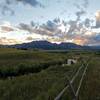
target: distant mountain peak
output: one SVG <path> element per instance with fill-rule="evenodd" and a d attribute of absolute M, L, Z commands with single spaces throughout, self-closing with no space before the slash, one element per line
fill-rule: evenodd
<path fill-rule="evenodd" d="M 50 50 L 66 50 L 75 49 L 79 49 L 92 50 L 90 49 L 94 50 L 97 49 L 95 50 L 100 50 L 100 46 L 81 46 L 74 43 L 67 42 L 63 42 L 59 44 L 55 43 L 51 43 L 51 42 L 44 40 L 40 40 L 42 41 L 34 41 L 27 43 L 12 45 L 4 45 L 6 46 L 1 45 L 0 47 L 10 47 L 22 49 L 37 49 Z"/>
<path fill-rule="evenodd" d="M 60 49 L 64 50 L 78 48 L 76 49 L 80 49 L 83 47 L 78 45 L 77 45 L 73 43 L 69 43 L 63 42 L 59 44 L 55 43 L 51 43 L 51 42 L 44 40 L 40 40 L 42 41 L 33 41 L 28 43 L 18 44 L 10 46 L 13 47 L 23 49 L 34 49 L 34 48 L 38 49 L 51 50 L 57 50 L 55 49 L 60 50 L 58 49 L 62 50 Z"/>

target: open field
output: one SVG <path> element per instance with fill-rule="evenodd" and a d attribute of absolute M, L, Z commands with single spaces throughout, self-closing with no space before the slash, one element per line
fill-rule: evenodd
<path fill-rule="evenodd" d="M 88 68 L 87 73 L 83 82 L 82 89 L 81 87 L 80 98 L 79 96 L 80 100 L 100 100 L 100 57 L 94 57 L 90 63 Z"/>
<path fill-rule="evenodd" d="M 92 58 L 90 62 L 85 76 L 83 81 L 82 86 L 80 90 L 79 96 L 79 100 L 100 100 L 100 72 L 99 74 L 100 68 L 100 61 L 99 63 L 100 57 L 100 52 L 83 51 L 79 51 L 59 52 L 49 52 L 29 50 L 23 50 L 0 48 L 0 100 L 54 100 L 54 99 L 64 87 L 68 84 L 66 80 L 66 76 L 69 76 L 70 79 L 74 76 L 79 67 L 81 66 L 83 62 L 80 59 L 77 63 L 70 66 L 64 65 L 66 66 L 63 66 L 61 65 L 66 63 L 66 59 L 70 58 L 77 57 L 83 58 L 84 62 L 85 60 L 86 62 L 87 58 Z M 67 97 L 69 99 L 67 100 L 71 100 L 70 94 L 69 92 L 71 91 L 67 91 L 64 95 L 61 100 L 66 100 Z M 75 82 L 75 87 L 77 87 L 78 82 L 78 78 Z M 70 96 L 68 96 L 67 92 L 68 92 Z"/>

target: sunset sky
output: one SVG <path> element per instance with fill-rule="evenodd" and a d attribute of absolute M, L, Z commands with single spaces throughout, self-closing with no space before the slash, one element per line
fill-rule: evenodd
<path fill-rule="evenodd" d="M 39 40 L 47 40 L 54 43 L 54 42 L 58 43 L 63 42 L 70 42 L 82 45 L 100 45 L 100 0 L 0 0 L 0 44 L 17 44 L 21 43 L 34 41 Z"/>

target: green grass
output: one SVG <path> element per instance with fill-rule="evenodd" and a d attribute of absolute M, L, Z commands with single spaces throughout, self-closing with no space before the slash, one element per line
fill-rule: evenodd
<path fill-rule="evenodd" d="M 80 66 L 80 62 L 79 64 L 72 66 L 66 66 L 64 67 L 56 65 L 57 66 L 52 66 L 45 70 L 43 70 L 39 73 L 33 74 L 25 75 L 18 77 L 17 77 L 10 79 L 9 78 L 5 80 L 1 80 L 0 83 L 0 100 L 10 100 L 8 99 L 13 100 L 48 100 L 50 97 L 50 100 L 53 100 L 56 95 L 63 89 L 66 83 L 66 75 L 70 75 L 71 76 L 75 69 L 79 67 Z"/>
<path fill-rule="evenodd" d="M 13 49 L 9 49 L 3 48 L 5 49 L 0 48 L 0 77 L 15 76 L 23 74 L 34 73 L 39 72 L 43 69 L 45 69 L 52 65 L 57 65 L 57 64 L 59 65 L 65 62 L 65 60 L 67 57 L 67 56 L 63 54 L 63 55 L 59 53 L 59 54 L 54 53 L 56 54 L 47 53 L 42 51 L 29 51 L 21 50 Z"/>
<path fill-rule="evenodd" d="M 88 68 L 84 81 L 82 85 L 82 86 L 79 98 L 81 99 L 79 100 L 100 100 L 100 56 L 98 57 L 94 57 L 91 62 Z"/>
<path fill-rule="evenodd" d="M 99 52 L 81 51 L 74 51 L 64 52 L 57 52 L 44 51 L 20 50 L 8 48 L 0 48 L 0 94 L 0 100 L 53 100 L 57 95 L 65 86 L 67 84 L 66 77 L 67 75 L 71 79 L 74 75 L 77 70 L 81 65 L 82 64 L 79 60 L 78 63 L 71 66 L 62 66 L 62 63 L 66 63 L 66 60 L 67 58 L 78 57 L 82 58 L 81 57 L 85 60 L 89 57 L 93 58 L 90 64 L 89 65 L 86 76 L 85 77 L 80 91 L 79 100 L 100 100 L 100 87 L 99 89 L 100 83 L 100 64 L 99 62 L 100 58 L 100 54 Z M 62 100 L 71 100 L 71 96 L 68 96 L 69 93 L 70 95 L 70 91 L 66 91 L 63 97 L 62 96 Z M 77 86 L 77 82 L 75 83 L 76 85 L 74 86 Z"/>

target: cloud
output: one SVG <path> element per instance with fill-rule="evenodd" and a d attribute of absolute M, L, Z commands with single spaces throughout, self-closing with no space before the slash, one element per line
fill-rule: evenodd
<path fill-rule="evenodd" d="M 86 15 L 86 9 L 85 11 L 83 6 L 83 8 L 79 5 L 78 4 L 74 4 L 75 7 L 78 8 L 78 12 L 77 10 L 75 14 L 77 16 L 76 21 L 80 21 L 82 15 L 83 16 L 85 13 Z"/>
<path fill-rule="evenodd" d="M 48 20 L 46 24 L 41 25 L 41 27 L 49 31 L 54 32 L 57 28 L 58 25 L 56 24 L 57 22 L 52 21 Z"/>
<path fill-rule="evenodd" d="M 97 11 L 95 15 L 96 20 L 96 24 L 95 28 L 99 28 L 100 26 L 100 11 Z"/>
<path fill-rule="evenodd" d="M 37 34 L 42 35 L 40 36 L 45 36 L 49 37 L 46 39 L 52 42 L 53 41 L 57 41 L 61 42 L 68 41 L 66 42 L 70 41 L 69 42 L 76 37 L 77 33 L 78 32 L 79 32 L 82 27 L 83 27 L 81 23 L 79 24 L 75 21 L 69 21 L 68 23 L 62 20 L 62 21 L 58 18 L 59 19 L 55 19 L 51 21 L 50 20 L 43 24 L 38 26 L 38 28 L 34 27 L 35 26 L 34 24 L 32 28 L 32 25 L 20 24 L 20 29 L 25 30 L 32 34 L 36 33 Z M 26 39 L 33 39 L 32 37 L 30 38 L 30 37 Z"/>
<path fill-rule="evenodd" d="M 4 5 L 0 4 L 0 6 L 2 10 L 2 14 L 4 15 L 8 14 L 13 15 L 14 13 L 13 9 L 8 6 L 9 5 Z"/>
<path fill-rule="evenodd" d="M 15 26 L 12 26 L 9 22 L 5 21 L 1 23 L 0 26 L 0 32 L 3 33 L 11 32 L 16 30 L 17 29 L 13 27 Z"/>
<path fill-rule="evenodd" d="M 81 6 L 79 4 L 75 3 L 73 4 L 77 9 L 81 9 Z"/>
<path fill-rule="evenodd" d="M 3 26 L 1 26 L 1 31 L 4 32 L 10 32 L 15 30 L 11 27 Z"/>
<path fill-rule="evenodd" d="M 69 41 L 69 42 L 73 42 L 77 44 L 85 45 L 84 44 L 90 44 L 90 40 L 92 44 L 92 41 L 96 41 L 96 38 L 98 42 L 98 38 L 97 38 L 98 36 L 97 36 L 97 33 L 99 32 L 99 30 L 97 31 L 97 29 L 94 30 L 94 29 L 91 30 L 91 26 L 90 26 L 91 20 L 87 18 L 83 22 L 79 22 L 75 20 L 75 21 L 71 20 L 70 21 L 66 22 L 62 20 L 60 20 L 59 18 L 57 18 L 53 20 L 49 20 L 49 21 L 47 21 L 47 22 L 41 25 L 39 25 L 36 27 L 35 23 L 34 25 L 32 25 L 30 24 L 29 26 L 28 24 L 20 24 L 21 28 L 20 29 L 27 30 L 32 35 L 32 34 L 37 34 L 37 35 L 34 35 L 35 37 L 37 37 L 37 35 L 40 35 L 38 37 L 42 37 L 41 39 L 44 39 L 49 41 L 54 42 L 56 41 L 56 42 L 68 42 Z M 31 36 L 31 37 L 28 37 L 27 40 L 30 40 L 31 41 L 33 39 L 34 40 L 34 37 Z M 37 40 L 40 40 L 40 38 L 35 38 L 35 40 L 37 39 Z M 43 38 L 43 36 L 45 36 L 45 38 Z M 89 27 L 90 27 L 90 28 Z M 97 37 L 96 37 L 97 36 Z"/>
<path fill-rule="evenodd" d="M 32 41 L 34 39 L 30 36 L 25 39 L 28 41 Z"/>
<path fill-rule="evenodd" d="M 91 25 L 91 19 L 87 18 L 82 21 L 72 20 L 66 22 L 66 21 L 59 19 L 61 18 L 56 18 L 53 20 L 48 20 L 47 22 L 40 25 L 35 23 L 32 21 L 31 20 L 30 24 L 21 23 L 17 26 L 15 27 L 10 24 L 11 23 L 6 22 L 2 25 L 0 26 L 7 26 L 7 28 L 9 27 L 13 29 L 14 29 L 14 31 L 9 29 L 4 28 L 4 30 L 7 30 L 7 33 L 5 32 L 4 31 L 5 35 L 6 36 L 2 35 L 0 36 L 5 37 L 6 37 L 5 42 L 7 38 L 7 42 L 10 38 L 11 41 L 12 39 L 16 40 L 15 42 L 15 44 L 17 40 L 18 43 L 30 42 L 36 40 L 34 41 L 39 40 L 47 40 L 51 42 L 57 42 L 55 43 L 66 42 L 71 42 L 82 45 L 91 45 L 91 43 L 95 44 L 95 45 L 100 43 L 99 40 L 100 42 L 100 29 L 98 28 L 92 28 Z M 3 43 L 4 38 L 3 38 L 1 43 Z M 12 45 L 12 42 L 8 42 L 11 43 Z M 9 39 L 8 37 L 9 35 Z"/>
<path fill-rule="evenodd" d="M 17 27 L 18 29 L 26 32 L 27 34 L 24 39 L 23 41 L 26 42 L 30 42 L 34 40 L 36 41 L 37 40 L 47 40 L 51 42 L 57 42 L 55 43 L 66 42 L 72 42 L 77 44 L 86 45 L 90 45 L 90 43 L 96 44 L 99 40 L 99 38 L 97 34 L 100 33 L 100 30 L 96 30 L 98 29 L 96 28 L 91 29 L 91 19 L 87 18 L 84 21 L 80 22 L 82 21 L 73 20 L 67 21 L 67 22 L 60 19 L 61 18 L 56 18 L 53 20 L 48 20 L 47 22 L 40 25 L 35 23 L 32 21 L 31 20 L 30 24 L 20 23 L 18 27 Z"/>
<path fill-rule="evenodd" d="M 97 37 L 92 37 L 90 38 L 89 38 L 87 43 L 84 44 L 87 45 L 92 45 L 93 46 L 100 45 L 100 36 L 98 40 L 97 41 Z"/>
<path fill-rule="evenodd" d="M 85 8 L 87 8 L 89 5 L 89 0 L 82 0 L 84 1 L 83 6 Z"/>
<path fill-rule="evenodd" d="M 5 0 L 5 3 L 8 5 L 12 4 L 13 2 L 17 2 L 15 3 L 19 2 L 23 3 L 25 6 L 25 4 L 29 4 L 31 6 L 36 7 L 37 6 L 44 7 L 39 1 L 35 0 Z"/>
<path fill-rule="evenodd" d="M 77 21 L 70 20 L 68 24 L 70 25 L 70 27 L 68 31 L 69 34 L 73 34 L 74 31 L 77 27 Z"/>
<path fill-rule="evenodd" d="M 60 27 L 61 26 L 60 23 L 61 25 L 60 19 L 53 19 L 55 20 L 50 21 L 52 20 L 48 20 L 45 24 L 44 22 L 42 25 L 35 24 L 35 22 L 33 26 L 31 22 L 31 24 L 28 24 L 20 23 L 18 27 L 19 29 L 28 31 L 30 33 L 35 33 L 43 35 L 46 35 L 53 36 L 53 35 L 61 33 L 61 29 L 57 27 Z M 65 23 L 64 22 L 64 24 L 65 24 Z"/>
<path fill-rule="evenodd" d="M 45 23 L 44 23 L 40 25 L 33 22 L 35 21 L 31 21 L 30 24 L 20 23 L 17 27 L 13 26 L 8 23 L 5 23 L 5 25 L 1 25 L 0 28 L 0 34 L 4 33 L 8 33 L 9 38 L 8 39 L 6 34 L 4 38 L 2 34 L 2 39 L 0 36 L 1 43 L 10 43 L 12 44 L 14 42 L 15 43 L 19 43 L 26 42 L 34 40 L 39 40 L 43 39 L 48 40 L 52 42 L 72 42 L 83 45 L 86 44 L 88 45 L 92 43 L 95 44 L 100 43 L 100 30 L 96 31 L 98 30 L 96 29 L 100 27 L 100 11 L 97 11 L 96 14 L 95 19 L 96 17 L 96 24 L 94 28 L 91 24 L 92 22 L 93 21 L 89 18 L 86 18 L 84 21 L 81 17 L 86 14 L 86 10 L 89 4 L 89 1 L 87 0 L 83 0 L 83 4 L 81 1 L 82 4 L 78 4 L 80 3 L 78 2 L 73 5 L 78 9 L 75 13 L 76 17 L 77 16 L 75 20 L 68 20 L 67 22 L 60 19 L 59 17 L 54 19 L 55 20 L 49 20 Z M 11 5 L 15 3 L 21 3 L 25 5 L 30 5 L 32 7 L 45 7 L 37 0 L 3 0 L 5 1 L 4 6 L 1 2 L 1 6 L 3 10 L 2 14 L 8 14 L 6 13 L 14 14 L 13 9 L 10 8 L 10 4 Z M 19 34 L 18 33 L 17 34 L 20 38 L 21 36 L 20 40 L 15 34 L 16 34 L 16 30 Z M 65 10 L 63 10 L 62 14 L 67 11 Z M 23 35 L 19 35 L 20 34 L 23 34 Z M 16 38 L 15 40 L 14 35 Z M 21 39 L 23 37 L 22 36 L 25 38 Z M 11 36 L 12 34 L 13 36 L 13 37 Z M 22 33 L 21 33 L 20 32 L 24 32 Z M 6 41 L 8 42 L 4 42 L 5 41 Z M 58 1 L 60 0 L 56 0 Z"/>
<path fill-rule="evenodd" d="M 5 44 L 8 45 L 18 44 L 22 43 L 22 42 L 15 39 L 8 39 L 5 37 L 0 37 L 0 44 L 5 45 Z"/>
<path fill-rule="evenodd" d="M 84 24 L 86 27 L 90 27 L 91 23 L 91 20 L 88 18 L 86 18 L 84 22 Z"/>
<path fill-rule="evenodd" d="M 53 21 L 56 23 L 60 23 L 60 18 L 55 18 Z"/>
<path fill-rule="evenodd" d="M 73 5 L 79 10 L 75 12 L 77 13 L 75 13 L 77 17 L 77 19 L 75 20 L 80 21 L 82 15 L 83 16 L 85 13 L 86 15 L 86 9 L 88 8 L 89 2 L 88 0 L 83 0 L 83 4 L 79 4 L 79 2 L 76 3 L 76 1 Z"/>
<path fill-rule="evenodd" d="M 63 14 L 67 13 L 67 10 L 62 10 L 64 11 L 60 12 L 60 15 L 65 15 Z"/>
<path fill-rule="evenodd" d="M 32 32 L 32 27 L 30 25 L 22 23 L 20 23 L 18 27 L 20 29 L 25 30 L 29 32 Z"/>
<path fill-rule="evenodd" d="M 80 2 L 75 2 L 73 5 L 78 9 L 87 9 L 89 5 L 89 0 L 81 0 L 84 2 L 80 4 L 78 3 Z"/>
<path fill-rule="evenodd" d="M 85 14 L 86 12 L 83 10 L 78 11 L 76 12 L 77 20 L 78 22 L 80 20 L 81 16 Z"/>
<path fill-rule="evenodd" d="M 38 1 L 36 0 L 3 0 L 3 3 L 2 0 L 0 2 L 0 7 L 2 10 L 2 14 L 5 15 L 9 13 L 9 14 L 13 15 L 15 13 L 13 8 L 11 8 L 11 5 L 21 3 L 25 5 L 30 5 L 32 7 L 39 7 L 44 8 L 45 6 Z"/>

